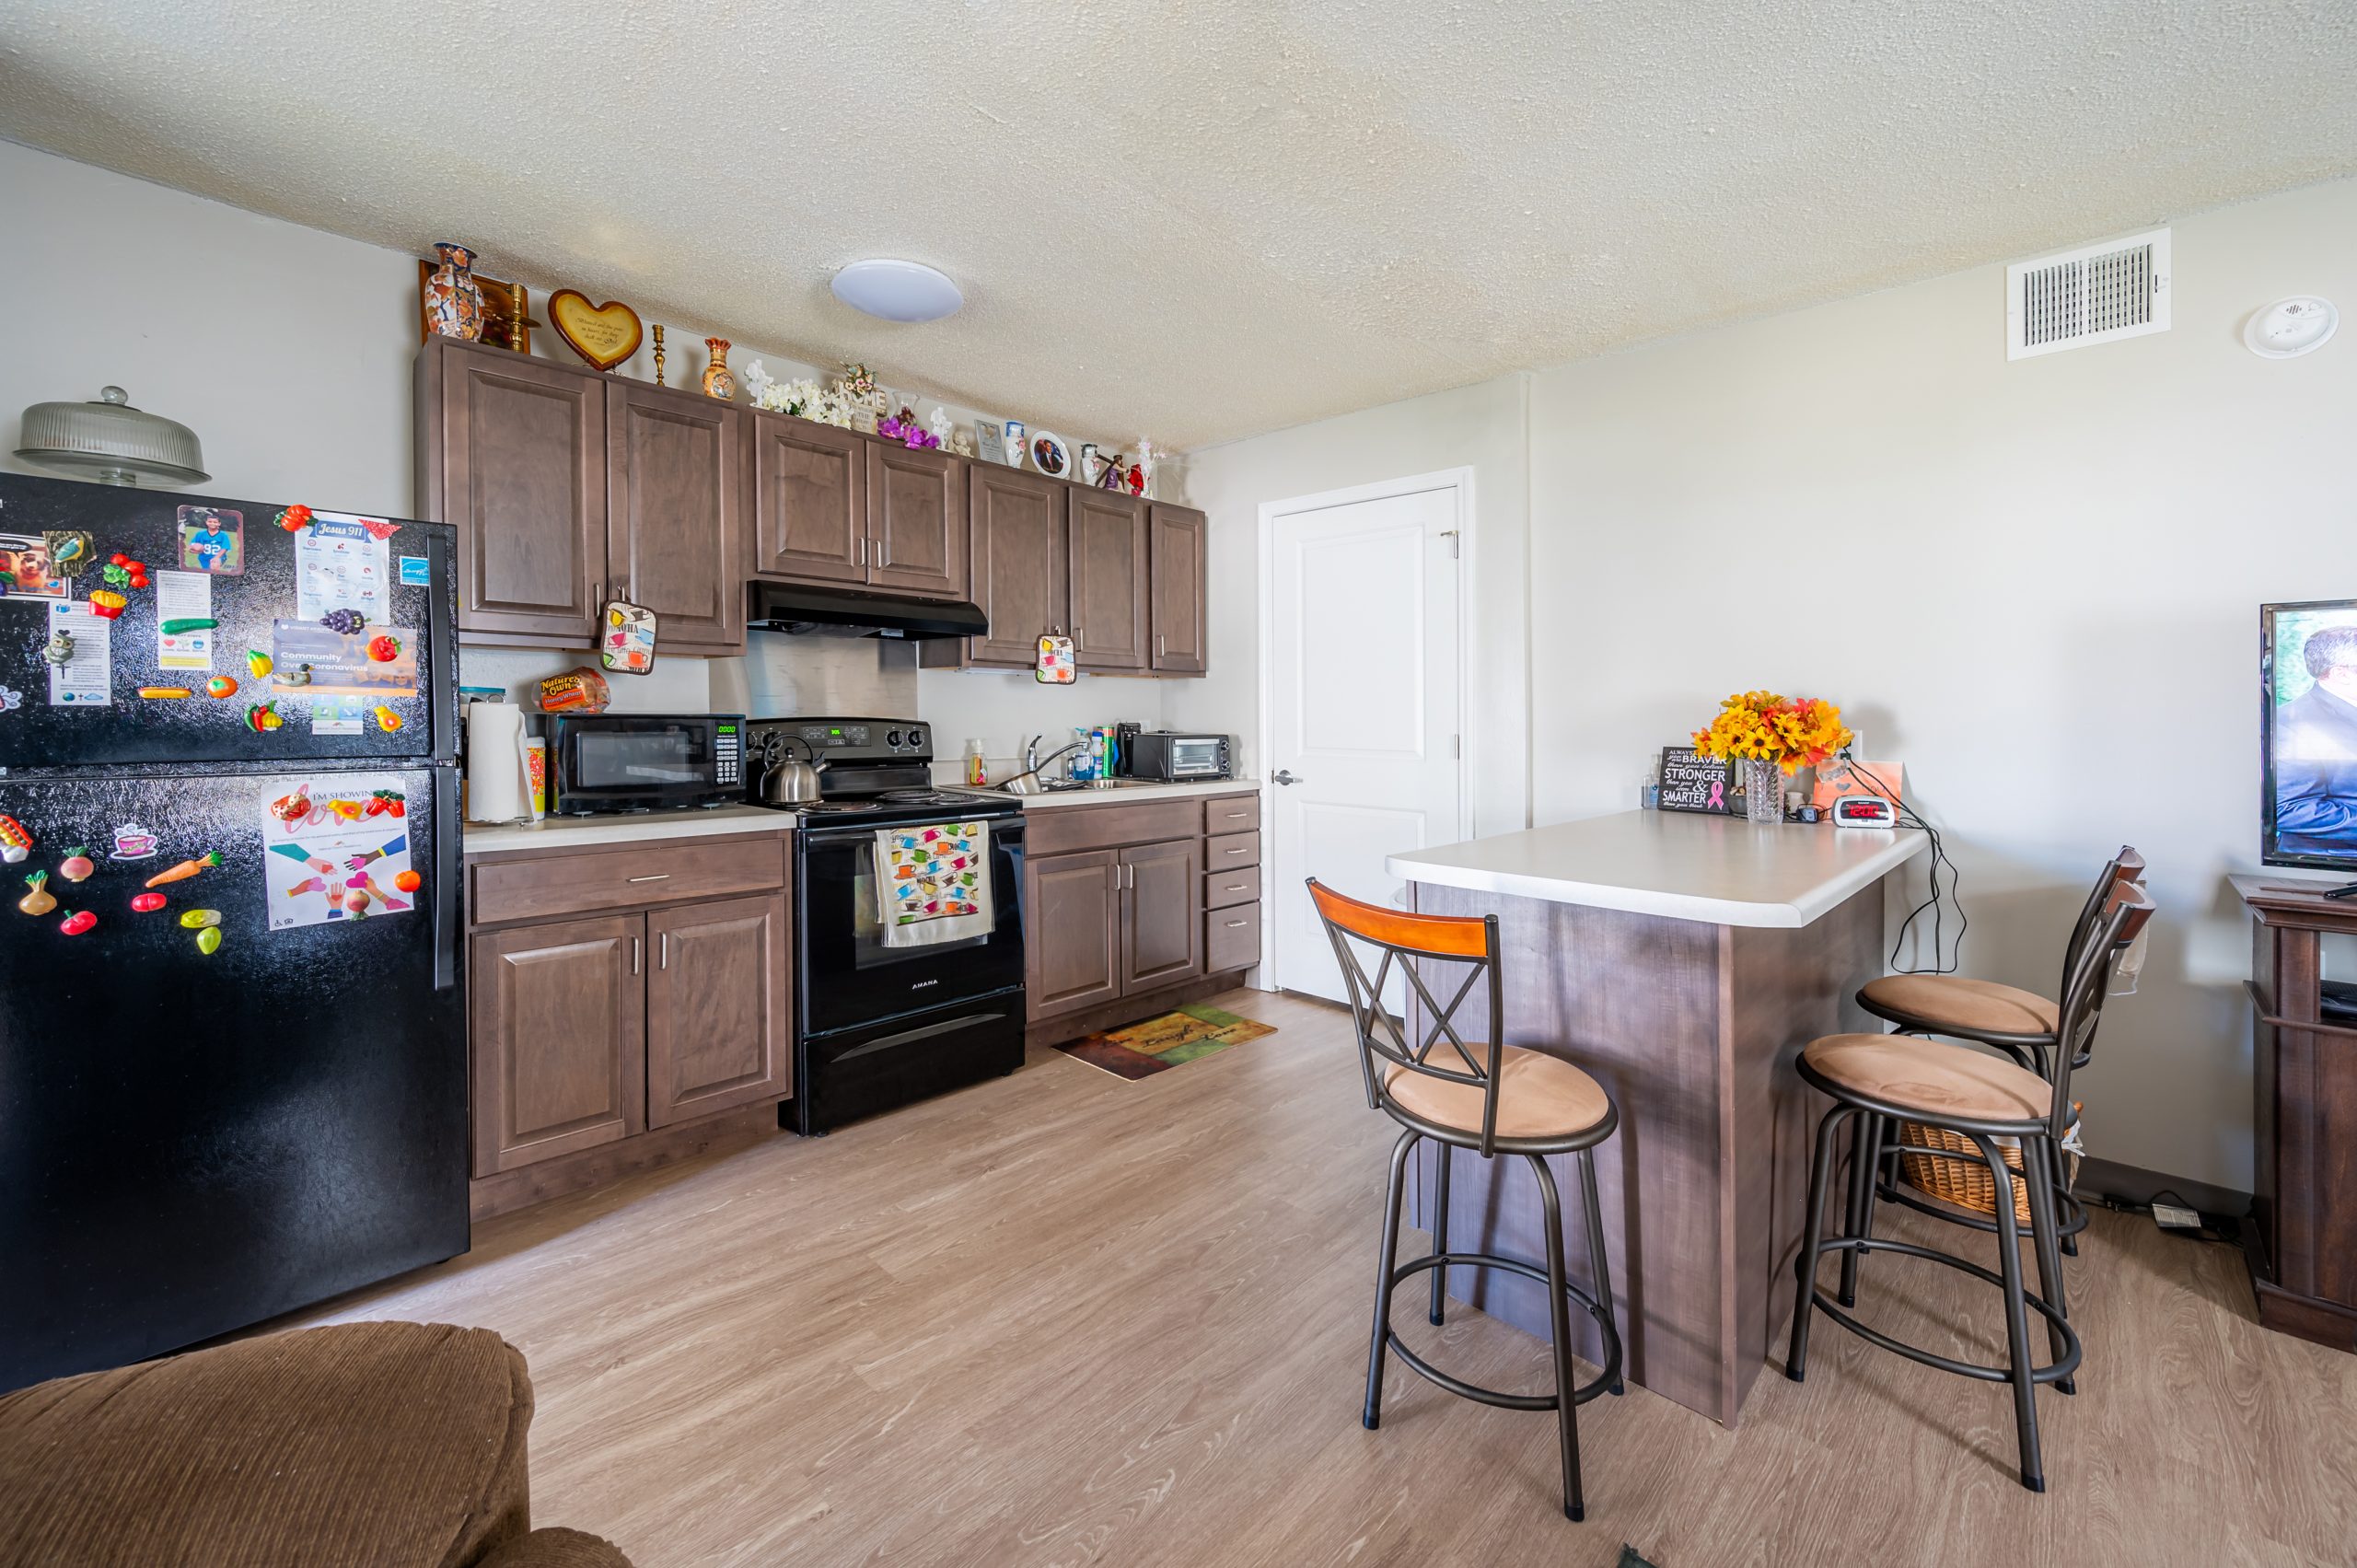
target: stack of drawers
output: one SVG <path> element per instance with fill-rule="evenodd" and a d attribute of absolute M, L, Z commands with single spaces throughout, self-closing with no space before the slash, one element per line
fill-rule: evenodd
<path fill-rule="evenodd" d="M 1260 796 L 1237 794 L 1205 800 L 1205 970 L 1212 974 L 1259 963 L 1260 952 Z"/>

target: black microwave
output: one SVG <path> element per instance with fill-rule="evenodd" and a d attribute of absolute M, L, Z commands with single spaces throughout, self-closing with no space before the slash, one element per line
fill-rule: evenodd
<path fill-rule="evenodd" d="M 1230 738 L 1226 736 L 1155 731 L 1138 733 L 1127 738 L 1126 772 L 1129 777 L 1167 782 L 1228 779 L 1232 774 Z"/>
<path fill-rule="evenodd" d="M 713 808 L 743 802 L 742 761 L 743 714 L 661 714 L 605 713 L 539 714 L 535 723 L 547 746 L 546 782 L 550 815 L 576 816 L 688 808 Z"/>

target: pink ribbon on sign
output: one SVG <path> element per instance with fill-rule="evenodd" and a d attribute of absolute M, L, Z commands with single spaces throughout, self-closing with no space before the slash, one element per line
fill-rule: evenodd
<path fill-rule="evenodd" d="M 1724 809 L 1724 782 L 1718 782 L 1712 784 L 1708 805 L 1714 809 Z"/>

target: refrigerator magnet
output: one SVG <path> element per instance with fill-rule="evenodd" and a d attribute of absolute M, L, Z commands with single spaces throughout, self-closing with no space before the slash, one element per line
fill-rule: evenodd
<path fill-rule="evenodd" d="M 46 556 L 47 577 L 68 582 L 92 563 L 96 557 L 92 536 L 85 530 L 46 530 L 41 536 Z"/>
<path fill-rule="evenodd" d="M 237 509 L 184 505 L 178 509 L 176 533 L 178 543 L 177 563 L 180 569 L 215 575 L 241 575 L 245 569 L 242 512 Z"/>
<path fill-rule="evenodd" d="M 157 852 L 159 840 L 157 835 L 141 824 L 133 821 L 121 824 L 114 832 L 114 849 L 110 858 L 116 861 L 134 861 L 152 858 Z"/>
<path fill-rule="evenodd" d="M 36 841 L 13 816 L 0 814 L 0 862 L 14 865 L 26 861 Z"/>

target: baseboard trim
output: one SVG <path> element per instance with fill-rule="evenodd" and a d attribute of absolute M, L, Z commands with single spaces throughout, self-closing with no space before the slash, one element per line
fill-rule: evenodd
<path fill-rule="evenodd" d="M 2202 1214 L 2241 1219 L 2251 1214 L 2252 1195 L 2187 1178 L 2175 1177 L 2122 1163 L 2088 1156 L 2082 1161 L 2073 1190 L 2083 1198 L 2111 1198 L 2129 1204 L 2149 1205 L 2155 1193 L 2171 1191 Z"/>

